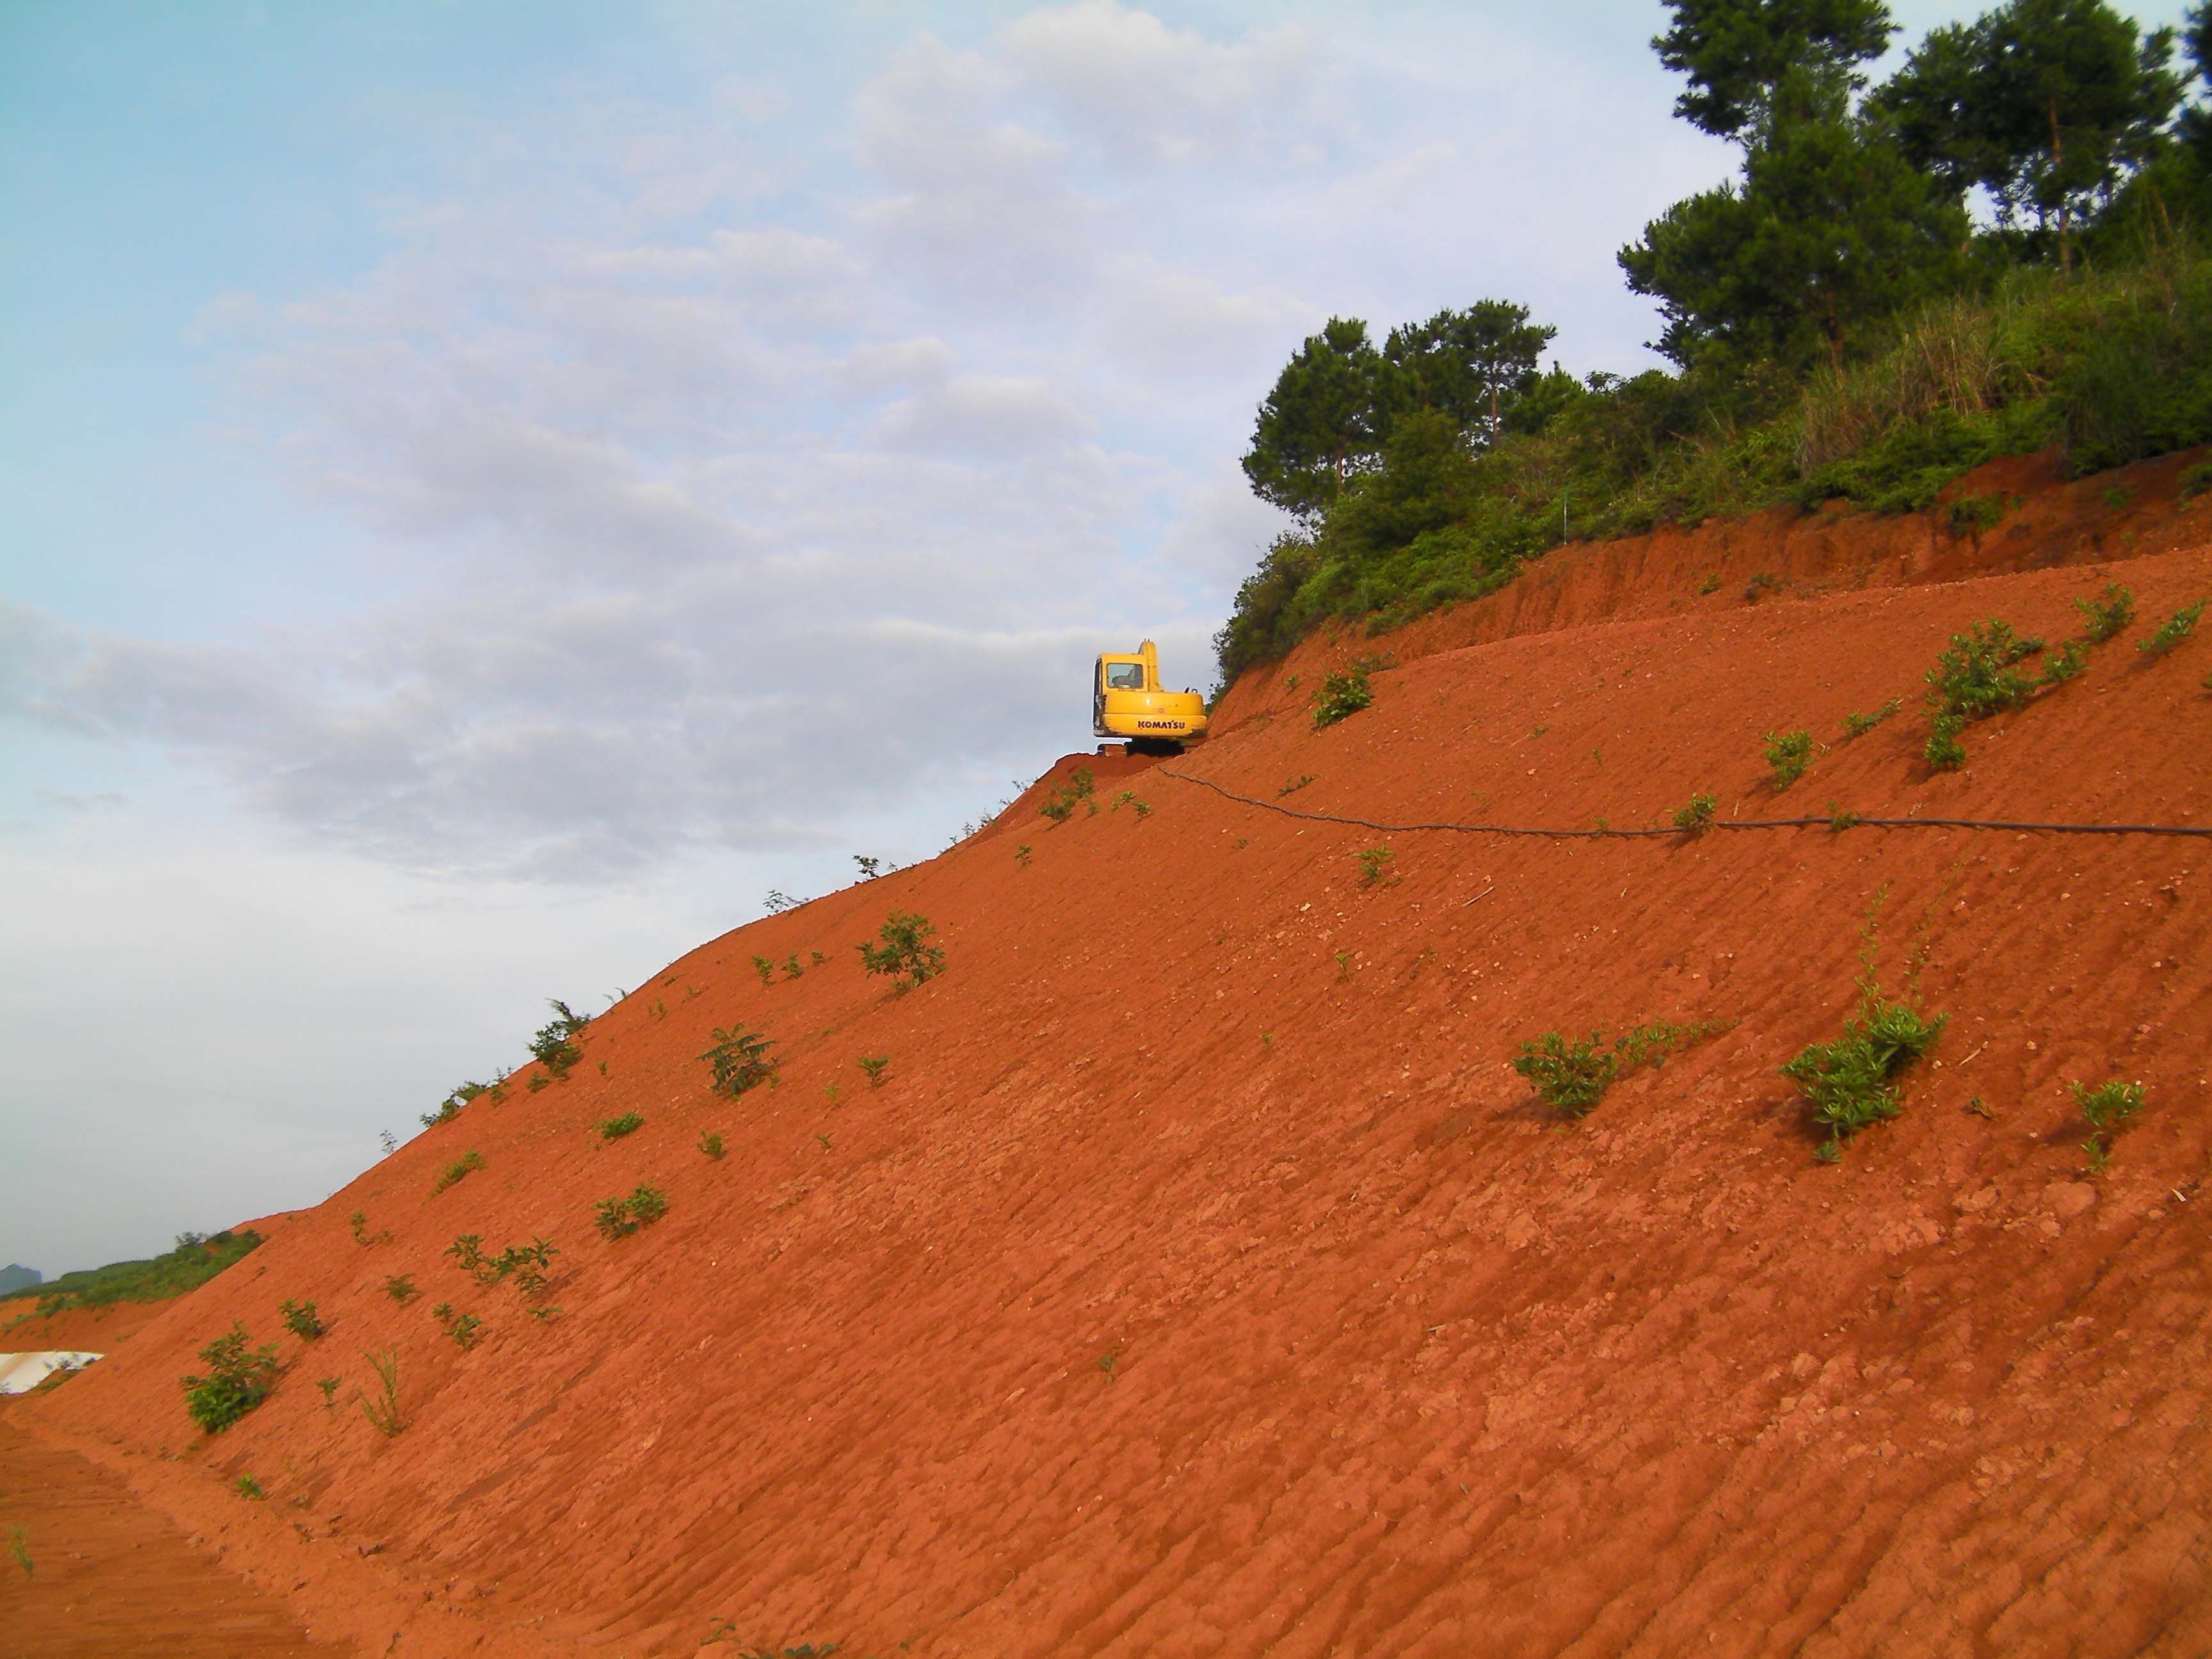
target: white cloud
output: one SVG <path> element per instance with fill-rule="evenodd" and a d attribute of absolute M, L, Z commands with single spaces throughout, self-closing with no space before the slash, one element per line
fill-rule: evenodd
<path fill-rule="evenodd" d="M 1065 446 L 1087 434 L 1091 424 L 1071 398 L 1042 377 L 960 375 L 893 403 L 882 412 L 877 434 L 889 447 L 948 454 L 1008 457 Z"/>
<path fill-rule="evenodd" d="M 1116 372 L 1162 381 L 1211 380 L 1264 386 L 1280 368 L 1285 339 L 1294 342 L 1319 327 L 1328 313 L 1310 302 L 1267 285 L 1242 291 L 1229 288 L 1200 269 L 1138 254 L 1117 261 L 1105 286 L 1108 297 L 1100 310 L 1098 344 Z"/>
<path fill-rule="evenodd" d="M 951 374 L 958 360 L 945 341 L 932 334 L 896 341 L 865 343 L 854 346 L 833 366 L 836 385 L 854 395 L 865 397 L 942 382 Z"/>
<path fill-rule="evenodd" d="M 1205 476 L 1189 484 L 1182 493 L 1159 544 L 1160 562 L 1197 578 L 1195 586 L 1217 592 L 1241 581 L 1256 565 L 1259 558 L 1275 537 L 1291 526 L 1290 516 L 1255 497 L 1235 461 L 1224 458 Z"/>
<path fill-rule="evenodd" d="M 997 37 L 1000 51 L 1030 89 L 1064 122 L 1119 161 L 1185 162 L 1231 155 L 1257 159 L 1328 122 L 1316 88 L 1315 42 L 1297 27 L 1254 30 L 1236 41 L 1217 44 L 1193 30 L 1171 27 L 1155 15 L 1109 0 L 1078 0 L 1074 4 L 1032 11 L 1008 24 Z"/>
<path fill-rule="evenodd" d="M 855 99 L 860 159 L 895 192 L 857 205 L 854 216 L 886 259 L 969 298 L 990 298 L 1079 285 L 1093 261 L 1094 204 L 1064 176 L 1065 147 L 1009 118 L 998 106 L 1012 83 L 1003 66 L 975 52 L 957 52 L 923 35 Z"/>
<path fill-rule="evenodd" d="M 793 100 L 784 88 L 769 79 L 733 74 L 721 75 L 714 83 L 710 94 L 716 108 L 730 111 L 749 122 L 763 123 L 777 120 L 790 112 Z"/>
<path fill-rule="evenodd" d="M 283 223 L 265 256 L 225 246 L 219 295 L 181 292 L 191 259 L 134 267 L 148 316 L 190 313 L 193 380 L 152 385 L 133 409 L 207 532 L 82 537 L 81 570 L 34 575 L 46 611 L 0 602 L 0 745 L 15 791 L 0 815 L 0 878 L 20 899 L 0 933 L 3 1036 L 33 1127 L 138 1100 L 145 1074 L 221 1080 L 126 1132 L 155 1156 L 128 1183 L 110 1166 L 82 1176 L 161 1224 L 106 1256 L 319 1193 L 363 1159 L 394 1098 L 431 1105 L 459 1077 L 514 1057 L 545 994 L 588 995 L 751 915 L 769 884 L 811 892 L 850 877 L 853 850 L 911 858 L 1062 750 L 1087 746 L 1089 656 L 1153 636 L 1176 684 L 1210 678 L 1209 635 L 1280 519 L 1246 493 L 1236 467 L 1257 402 L 1297 340 L 1332 312 L 1389 324 L 1495 293 L 1560 323 L 1571 367 L 1634 367 L 1650 312 L 1620 289 L 1611 252 L 1668 202 L 1721 176 L 1725 155 L 1679 123 L 1629 7 L 1601 32 L 1570 8 L 1304 6 L 1299 30 L 1092 0 L 915 34 L 898 6 L 850 13 L 801 52 L 760 51 L 766 8 L 632 9 L 625 52 L 561 66 L 523 99 L 474 102 L 454 85 L 374 89 L 381 167 L 277 169 L 246 224 Z M 40 989 L 94 983 L 151 1015 L 118 1043 Z M 269 1151 L 248 1176 L 191 1167 L 180 1121 Z M 295 1085 L 339 1050 L 359 1060 L 307 1103 Z M 271 1130 L 306 1111 L 345 1125 L 348 1140 Z M 226 386 L 227 406 L 172 419 L 201 383 Z M 993 711 L 947 744 L 944 703 Z M 170 612 L 116 595 L 190 593 Z M 147 479 L 118 466 L 112 493 L 135 498 Z M 64 1147 L 0 1165 L 58 1168 Z M 34 1213 L 0 1191 L 0 1220 Z"/>

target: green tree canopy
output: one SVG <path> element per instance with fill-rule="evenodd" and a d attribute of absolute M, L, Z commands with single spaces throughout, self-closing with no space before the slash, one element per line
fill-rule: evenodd
<path fill-rule="evenodd" d="M 1419 408 L 1443 413 L 1485 448 L 1496 441 L 1506 409 L 1538 383 L 1537 364 L 1546 346 L 1556 337 L 1556 328 L 1531 323 L 1526 306 L 1486 299 L 1462 310 L 1443 310 L 1423 323 L 1394 328 L 1384 344 L 1383 356 L 1403 374 L 1395 394 Z"/>
<path fill-rule="evenodd" d="M 1656 349 L 1686 367 L 1717 346 L 1739 358 L 1798 362 L 1823 350 L 1838 361 L 1856 331 L 1934 291 L 1954 276 L 1969 228 L 1962 208 L 1945 199 L 1884 136 L 1854 120 L 1791 122 L 1747 155 L 1744 180 L 1679 202 L 1618 257 L 1631 289 L 1659 300 L 1666 325 Z"/>
<path fill-rule="evenodd" d="M 1881 55 L 1896 27 L 1883 0 L 1668 0 L 1673 25 L 1652 42 L 1664 67 L 1685 75 L 1690 84 L 1676 100 L 1675 113 L 1710 134 L 1758 142 L 1771 135 L 1782 119 L 1838 112 L 1857 82 L 1856 66 Z"/>
<path fill-rule="evenodd" d="M 1973 21 L 1934 31 L 1869 102 L 1873 110 L 1891 123 L 1906 154 L 1958 196 L 1977 184 L 1989 191 L 2006 226 L 2032 212 L 2039 231 L 2054 230 L 2062 265 L 2069 263 L 2072 224 L 2109 198 L 2123 176 L 2154 155 L 2180 99 L 2182 78 L 2170 68 L 2175 31 L 2164 27 L 2145 34 L 2101 0 L 2014 0 Z M 2192 18 L 2192 40 L 2204 25 L 2202 13 Z"/>
<path fill-rule="evenodd" d="M 1968 227 L 1953 192 L 1930 184 L 1883 130 L 1851 112 L 1860 64 L 1881 52 L 1895 27 L 1881 0 L 1669 0 L 1674 26 L 1653 42 L 1662 63 L 1689 78 L 1676 112 L 1705 131 L 1736 138 L 1745 149 L 1743 178 L 1675 204 L 1618 257 L 1632 290 L 1659 300 L 1665 327 L 1655 347 L 1686 368 L 1717 350 L 1741 362 L 1764 359 L 1790 365 L 1824 349 L 1838 361 L 1850 336 L 1952 276 Z"/>
<path fill-rule="evenodd" d="M 1336 498 L 1350 472 L 1371 464 L 1379 453 L 1386 419 L 1379 385 L 1389 367 L 1370 341 L 1364 320 L 1331 317 L 1322 331 L 1304 340 L 1260 407 L 1250 448 L 1241 461 L 1243 471 L 1261 497 L 1309 520 L 1319 514 Z"/>

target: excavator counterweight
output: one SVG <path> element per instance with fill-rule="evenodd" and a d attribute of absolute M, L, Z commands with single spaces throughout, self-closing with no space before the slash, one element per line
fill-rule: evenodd
<path fill-rule="evenodd" d="M 1209 722 L 1203 697 L 1194 690 L 1169 691 L 1161 688 L 1155 644 L 1147 639 L 1133 653 L 1105 653 L 1097 658 L 1093 696 L 1094 735 L 1126 740 L 1133 753 L 1174 753 L 1205 735 Z"/>

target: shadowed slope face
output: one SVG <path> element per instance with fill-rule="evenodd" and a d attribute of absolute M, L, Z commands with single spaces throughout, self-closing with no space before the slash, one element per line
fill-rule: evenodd
<path fill-rule="evenodd" d="M 2148 625 L 2212 589 L 2212 553 L 1633 620 L 1468 647 L 1376 675 L 1373 706 L 1322 732 L 1291 713 L 1250 720 L 1183 760 L 1114 777 L 1056 827 L 1035 811 L 1075 762 L 954 853 L 717 939 L 592 1024 L 566 1080 L 472 1102 L 33 1409 L 37 1420 L 145 1451 L 181 1449 L 216 1481 L 251 1468 L 326 1551 L 386 1543 L 378 1567 L 495 1632 L 605 1652 L 687 1654 L 726 1616 L 740 1640 L 940 1654 L 2200 1652 L 2206 1624 L 2207 1038 L 2212 1022 L 2212 876 L 2204 841 L 1822 829 L 1575 843 L 1373 831 L 1285 818 L 1178 782 L 1177 771 L 1307 809 L 1373 818 L 1644 827 L 1707 792 L 1725 820 L 1820 812 L 2212 823 L 2212 643 L 2154 658 L 2116 641 L 2056 692 L 1970 731 L 1966 770 L 1929 773 L 1921 678 L 1950 635 L 1993 615 L 2057 641 L 2107 575 L 2129 581 Z M 1903 1115 L 1853 1139 L 1832 1168 L 1779 1065 L 1850 1014 L 1868 915 L 1882 891 L 1876 971 L 1950 1024 L 1903 1084 Z M 1546 1111 L 1509 1064 L 1523 1038 L 1661 1021 L 1723 1023 L 1717 1036 L 1625 1078 L 1577 1124 Z M 288 1369 L 269 1403 L 214 1440 L 193 1433 L 174 1380 L 233 1319 L 275 1340 L 281 1299 L 314 1297 L 329 1334 L 282 1342 Z M 444 1254 L 460 1235 L 556 1244 L 544 1321 Z M 855 947 L 896 910 L 931 917 L 947 971 L 902 996 L 861 973 Z M 2092 1181 L 2069 1081 L 2141 1080 L 2147 1102 Z M 700 1054 L 737 1024 L 775 1039 L 779 1085 L 719 1098 Z M 1771 796 L 1761 734 L 1802 726 L 1826 744 L 1786 800 Z M 349 1401 L 389 1347 L 409 1427 L 385 1440 Z M 592 1206 L 647 1184 L 667 1195 L 665 1217 L 606 1239 Z M 1840 720 L 1897 698 L 1905 712 L 1848 744 Z M 471 1347 L 441 1334 L 462 1312 L 484 1321 Z"/>

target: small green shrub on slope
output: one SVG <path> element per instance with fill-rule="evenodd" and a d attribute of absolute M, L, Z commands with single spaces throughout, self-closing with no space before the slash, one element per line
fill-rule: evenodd
<path fill-rule="evenodd" d="M 1848 712 L 1843 716 L 1841 724 L 1846 738 L 1856 738 L 1875 728 L 1899 712 L 1902 705 L 1901 699 L 1893 699 L 1870 714 Z"/>
<path fill-rule="evenodd" d="M 1842 1035 L 1832 1042 L 1811 1044 L 1780 1069 L 1797 1085 L 1816 1121 L 1829 1131 L 1817 1155 L 1826 1163 L 1838 1158 L 1843 1143 L 1864 1128 L 1897 1116 L 1902 1109 L 1896 1079 L 1937 1041 L 1948 1020 L 1948 1013 L 1928 1018 L 1913 1006 L 1911 998 L 1893 999 L 1884 994 L 1876 977 L 1877 921 L 1886 888 L 1870 905 L 1864 938 L 1856 1012 L 1844 1020 Z"/>
<path fill-rule="evenodd" d="M 1706 833 L 1717 821 L 1717 802 L 1714 796 L 1700 793 L 1693 795 L 1688 804 L 1676 811 L 1672 817 L 1674 827 L 1686 836 L 1695 838 Z"/>
<path fill-rule="evenodd" d="M 2037 688 L 2037 678 L 2017 672 L 2016 664 L 2045 650 L 2042 639 L 2016 635 L 2004 620 L 1992 618 L 1962 634 L 1955 634 L 1927 674 L 1932 733 L 1923 752 L 1931 767 L 1949 770 L 1964 763 L 1965 751 L 1959 739 L 1966 726 L 2023 704 Z"/>
<path fill-rule="evenodd" d="M 440 1194 L 473 1172 L 485 1167 L 485 1160 L 480 1152 L 472 1150 L 443 1167 L 434 1186 L 433 1195 Z"/>
<path fill-rule="evenodd" d="M 1370 706 L 1373 697 L 1367 666 L 1357 664 L 1342 671 L 1328 673 L 1313 701 L 1312 724 L 1316 729 L 1327 728 Z"/>
<path fill-rule="evenodd" d="M 1587 1115 L 1619 1078 L 1644 1065 L 1662 1065 L 1668 1054 L 1701 1040 L 1721 1028 L 1712 1024 L 1656 1022 L 1626 1030 L 1607 1048 L 1604 1031 L 1593 1030 L 1588 1040 L 1566 1040 L 1557 1031 L 1547 1031 L 1535 1039 L 1522 1042 L 1512 1065 L 1528 1081 L 1546 1103 L 1572 1119 Z"/>
<path fill-rule="evenodd" d="M 2179 610 L 2148 638 L 2139 643 L 2138 650 L 2153 657 L 2162 656 L 2172 651 L 2191 635 L 2208 603 L 2207 599 L 2200 599 L 2193 605 Z"/>
<path fill-rule="evenodd" d="M 2082 1144 L 2093 1173 L 2100 1174 L 2109 1166 L 2113 1140 L 2144 1104 L 2145 1092 L 2141 1084 L 2112 1080 L 2093 1088 L 2077 1081 L 2069 1085 L 2075 1102 L 2092 1129 L 2091 1137 Z"/>
<path fill-rule="evenodd" d="M 1800 778 L 1809 766 L 1813 755 L 1813 743 L 1809 732 L 1801 729 L 1785 732 L 1767 732 L 1765 736 L 1765 754 L 1777 790 L 1786 790 Z"/>
<path fill-rule="evenodd" d="M 1064 823 L 1072 817 L 1078 804 L 1091 801 L 1095 811 L 1095 780 L 1092 769 L 1080 766 L 1074 770 L 1066 784 L 1040 805 L 1040 813 L 1056 823 Z"/>
<path fill-rule="evenodd" d="M 892 977 L 900 991 L 917 988 L 945 970 L 945 951 L 928 942 L 936 930 L 927 917 L 918 914 L 893 912 L 878 930 L 878 942 L 863 942 L 857 946 L 867 974 Z"/>
<path fill-rule="evenodd" d="M 2100 599 L 2074 600 L 2074 605 L 2085 617 L 2087 636 L 2093 643 L 2106 643 L 2124 631 L 2135 615 L 2135 605 L 2131 590 L 2119 584 L 2107 582 Z"/>
<path fill-rule="evenodd" d="M 250 1348 L 250 1337 L 242 1323 L 234 1323 L 230 1331 L 200 1351 L 198 1357 L 209 1368 L 205 1374 L 190 1374 L 180 1379 L 189 1414 L 203 1431 L 210 1434 L 224 1431 L 264 1401 L 280 1370 L 275 1345 Z"/>
<path fill-rule="evenodd" d="M 556 1017 L 533 1036 L 529 1051 L 544 1066 L 546 1073 L 555 1079 L 563 1078 L 582 1054 L 573 1040 L 589 1025 L 591 1016 L 577 1014 L 560 1000 L 548 1000 Z"/>
<path fill-rule="evenodd" d="M 641 1227 L 660 1219 L 668 1208 L 666 1195 L 648 1185 L 641 1184 L 627 1197 L 613 1197 L 600 1200 L 595 1207 L 595 1225 L 602 1236 L 611 1241 L 634 1234 Z"/>
<path fill-rule="evenodd" d="M 727 1030 L 717 1028 L 713 1031 L 714 1045 L 698 1057 L 709 1065 L 712 1089 L 733 1099 L 760 1085 L 775 1082 L 778 1066 L 768 1054 L 775 1043 L 739 1024 Z"/>

